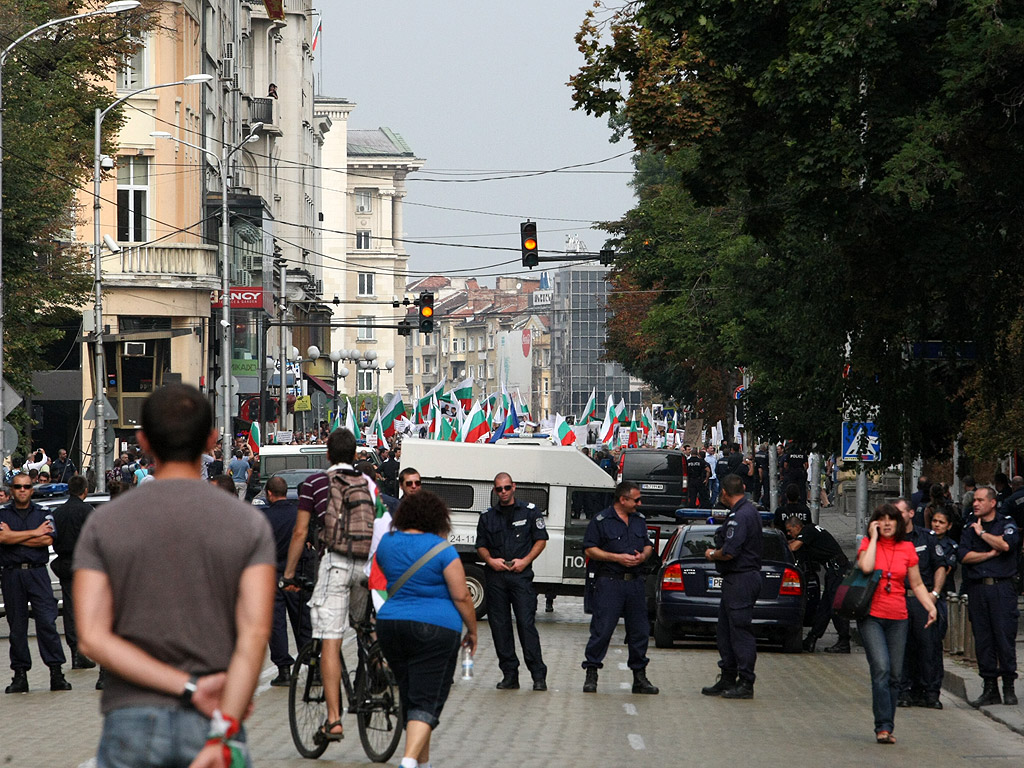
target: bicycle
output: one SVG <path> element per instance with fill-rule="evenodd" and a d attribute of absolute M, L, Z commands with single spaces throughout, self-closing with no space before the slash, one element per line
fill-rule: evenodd
<path fill-rule="evenodd" d="M 386 762 L 394 753 L 400 740 L 404 722 L 397 682 L 373 634 L 372 601 L 368 596 L 366 609 L 362 618 L 354 624 L 357 653 L 357 662 L 354 672 L 350 674 L 342 652 L 341 657 L 343 699 L 348 705 L 342 711 L 356 714 L 360 739 L 365 753 L 373 762 Z M 323 755 L 329 743 L 320 729 L 328 718 L 320 667 L 321 641 L 315 638 L 300 651 L 293 667 L 289 691 L 289 722 L 294 745 L 304 758 L 315 759 Z"/>

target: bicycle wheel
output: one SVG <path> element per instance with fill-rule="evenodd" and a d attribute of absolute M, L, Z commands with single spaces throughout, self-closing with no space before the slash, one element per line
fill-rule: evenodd
<path fill-rule="evenodd" d="M 297 749 L 304 758 L 315 759 L 322 755 L 329 744 L 319 731 L 327 717 L 327 706 L 324 694 L 321 675 L 319 654 L 320 644 L 315 641 L 306 645 L 299 654 L 292 671 L 289 693 L 289 721 L 292 738 Z"/>
<path fill-rule="evenodd" d="M 366 755 L 374 762 L 386 762 L 394 753 L 400 741 L 404 723 L 397 682 L 378 645 L 374 642 L 367 652 L 364 669 L 357 676 L 357 688 L 360 698 L 357 716 L 359 735 Z"/>

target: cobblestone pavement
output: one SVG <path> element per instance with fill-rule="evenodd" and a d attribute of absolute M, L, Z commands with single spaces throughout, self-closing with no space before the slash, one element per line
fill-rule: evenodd
<path fill-rule="evenodd" d="M 631 673 L 625 668 L 626 650 L 620 634 L 608 654 L 597 694 L 583 694 L 581 662 L 588 629 L 579 599 L 559 598 L 553 614 L 537 614 L 549 677 L 549 692 L 496 691 L 498 673 L 486 622 L 481 624 L 481 645 L 472 681 L 457 680 L 435 737 L 432 761 L 437 768 L 484 766 L 639 766 L 672 765 L 859 768 L 893 765 L 1024 765 L 1024 738 L 948 693 L 943 693 L 944 710 L 902 709 L 896 713 L 898 745 L 886 748 L 873 742 L 867 664 L 859 648 L 849 656 L 786 655 L 770 650 L 761 651 L 754 701 L 728 701 L 700 696 L 699 688 L 715 680 L 717 653 L 711 645 L 681 644 L 669 650 L 650 649 L 649 677 L 662 689 L 659 696 L 635 696 L 630 693 Z M 74 691 L 50 694 L 46 669 L 37 663 L 30 674 L 30 694 L 0 697 L 0 766 L 20 768 L 91 768 L 100 727 L 94 670 L 68 672 Z M 276 671 L 268 664 L 258 694 L 256 710 L 248 725 L 255 764 L 261 768 L 308 768 L 312 763 L 299 757 L 291 741 L 287 716 L 287 690 L 266 685 Z M 367 766 L 353 716 L 346 717 L 347 739 L 330 747 L 319 762 L 339 766 Z M 6 639 L 0 641 L 0 659 L 7 659 Z"/>

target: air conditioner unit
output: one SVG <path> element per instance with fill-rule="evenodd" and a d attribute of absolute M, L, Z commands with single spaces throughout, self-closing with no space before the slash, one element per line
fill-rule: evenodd
<path fill-rule="evenodd" d="M 125 357 L 142 356 L 146 356 L 146 342 L 142 341 L 131 342 L 125 341 L 123 347 L 123 353 Z"/>
<path fill-rule="evenodd" d="M 223 57 L 229 59 L 234 58 L 233 52 L 234 48 L 234 44 L 233 41 L 224 42 Z"/>
<path fill-rule="evenodd" d="M 257 272 L 262 271 L 262 255 L 244 254 L 241 257 L 241 269 L 247 272 Z"/>
<path fill-rule="evenodd" d="M 220 76 L 221 80 L 233 80 L 236 76 L 235 61 L 233 57 L 229 56 L 224 56 L 220 62 Z"/>

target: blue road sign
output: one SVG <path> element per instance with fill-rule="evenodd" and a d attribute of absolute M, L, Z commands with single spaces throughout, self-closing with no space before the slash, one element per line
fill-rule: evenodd
<path fill-rule="evenodd" d="M 881 461 L 881 447 L 879 435 L 876 424 L 872 422 L 843 422 L 842 435 L 842 460 L 847 461 Z"/>

